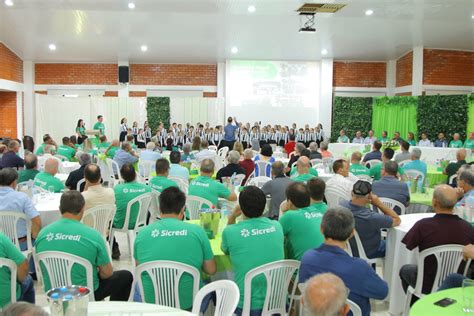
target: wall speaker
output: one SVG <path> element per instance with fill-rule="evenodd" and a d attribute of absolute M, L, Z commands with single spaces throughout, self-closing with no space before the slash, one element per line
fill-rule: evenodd
<path fill-rule="evenodd" d="M 119 66 L 118 68 L 119 74 L 118 72 L 119 83 L 129 83 L 129 67 L 127 66 Z"/>

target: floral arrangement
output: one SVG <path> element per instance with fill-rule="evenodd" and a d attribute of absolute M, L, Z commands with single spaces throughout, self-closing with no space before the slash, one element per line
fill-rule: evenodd
<path fill-rule="evenodd" d="M 399 142 L 394 140 L 390 140 L 382 144 L 382 149 L 390 148 L 394 150 L 395 151 L 399 149 L 400 147 L 400 146 Z"/>

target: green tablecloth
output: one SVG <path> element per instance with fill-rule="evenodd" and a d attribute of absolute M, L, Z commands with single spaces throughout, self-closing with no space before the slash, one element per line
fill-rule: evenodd
<path fill-rule="evenodd" d="M 451 289 L 433 293 L 429 295 L 425 296 L 416 302 L 412 307 L 410 311 L 410 316 L 447 316 L 466 315 L 470 315 L 463 312 L 463 299 L 462 288 L 454 288 L 456 289 Z M 446 307 L 441 307 L 433 304 L 433 303 L 445 298 L 450 298 L 456 300 L 456 303 L 453 304 Z"/>
<path fill-rule="evenodd" d="M 427 173 L 427 181 L 429 181 L 430 187 L 434 187 L 435 185 L 447 183 L 448 177 L 442 173 L 442 168 L 438 168 L 434 166 L 428 166 Z"/>
<path fill-rule="evenodd" d="M 420 193 L 418 192 L 414 193 L 410 193 L 410 203 L 425 204 L 423 205 L 431 206 L 432 204 L 432 198 L 434 189 L 429 189 L 427 193 Z"/>

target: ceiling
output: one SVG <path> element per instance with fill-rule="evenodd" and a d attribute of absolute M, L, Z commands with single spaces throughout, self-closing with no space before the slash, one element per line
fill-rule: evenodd
<path fill-rule="evenodd" d="M 25 60 L 40 62 L 106 62 L 129 61 L 133 63 L 161 62 L 166 63 L 213 63 L 230 59 L 299 60 L 317 60 L 321 58 L 321 50 L 326 49 L 329 57 L 347 60 L 388 60 L 402 55 L 414 46 L 466 50 L 474 50 L 474 0 L 366 0 L 320 1 L 326 3 L 347 3 L 346 7 L 334 14 L 316 14 L 316 34 L 302 34 L 297 32 L 300 27 L 300 21 L 295 10 L 306 1 L 294 0 L 131 0 L 137 5 L 134 10 L 127 9 L 128 0 L 13 0 L 14 6 L 8 7 L 0 0 L 0 40 Z M 249 5 L 255 5 L 257 12 L 249 13 L 247 9 Z M 53 42 L 57 47 L 57 51 L 50 51 L 47 46 Z M 148 46 L 148 52 L 141 52 L 140 47 L 143 43 Z M 364 14 L 369 8 L 375 12 L 371 17 Z M 238 54 L 230 53 L 233 46 L 238 48 Z"/>

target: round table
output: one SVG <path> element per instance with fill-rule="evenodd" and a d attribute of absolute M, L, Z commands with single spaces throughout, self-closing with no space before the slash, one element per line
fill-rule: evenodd
<path fill-rule="evenodd" d="M 61 173 L 69 174 L 70 173 L 80 168 L 80 164 L 78 162 L 74 162 L 64 161 L 63 163 L 62 161 L 62 165 L 60 168 Z"/>
<path fill-rule="evenodd" d="M 417 261 L 418 253 L 417 249 L 410 251 L 406 247 L 401 241 L 406 234 L 420 219 L 432 217 L 436 214 L 433 213 L 420 213 L 416 214 L 400 215 L 401 223 L 399 226 L 389 229 L 388 232 L 386 242 L 386 253 L 383 279 L 388 282 L 389 292 L 388 300 L 389 302 L 389 313 L 393 315 L 400 314 L 403 312 L 405 301 L 405 294 L 402 288 L 399 272 L 401 267 L 406 264 L 415 264 Z"/>
<path fill-rule="evenodd" d="M 35 197 L 36 201 L 35 206 L 40 215 L 42 226 L 42 228 L 60 219 L 61 215 L 59 210 L 60 198 L 62 194 L 60 193 L 47 193 L 43 198 L 38 193 Z"/>
<path fill-rule="evenodd" d="M 113 301 L 107 302 L 89 302 L 88 307 L 88 315 L 106 316 L 119 315 L 151 315 L 180 316 L 189 316 L 193 315 L 192 313 L 185 311 L 169 307 L 153 304 L 142 303 L 132 302 L 127 302 Z M 45 306 L 44 308 L 49 314 L 50 308 Z"/>
<path fill-rule="evenodd" d="M 463 312 L 463 297 L 462 288 L 453 288 L 455 289 L 450 289 L 433 293 L 425 296 L 417 301 L 412 307 L 410 311 L 410 316 L 423 316 L 427 315 L 434 316 L 447 316 L 466 315 L 470 315 Z M 441 307 L 437 305 L 434 305 L 434 303 L 445 298 L 451 298 L 457 301 L 453 304 L 445 307 Z"/>
<path fill-rule="evenodd" d="M 429 183 L 430 187 L 432 187 L 439 184 L 446 184 L 448 179 L 448 176 L 442 173 L 442 169 L 441 168 L 439 169 L 435 166 L 433 166 L 429 165 L 427 169 L 427 180 Z"/>

